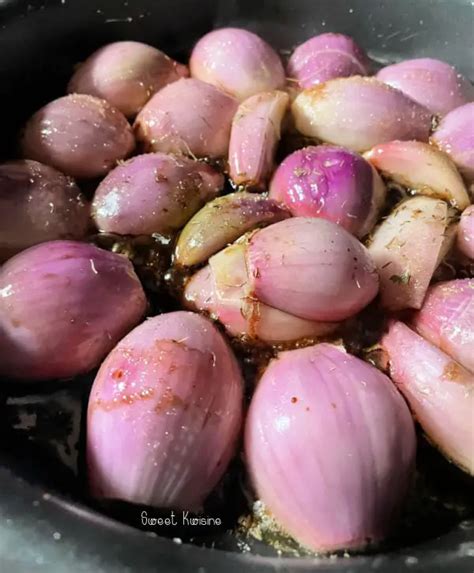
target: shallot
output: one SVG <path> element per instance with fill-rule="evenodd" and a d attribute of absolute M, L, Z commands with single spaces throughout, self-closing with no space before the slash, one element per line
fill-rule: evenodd
<path fill-rule="evenodd" d="M 418 333 L 430 342 L 434 344 L 470 371 L 474 372 L 474 279 L 459 279 L 435 284 L 429 288 L 422 308 L 417 312 L 412 320 L 412 325 Z"/>
<path fill-rule="evenodd" d="M 474 103 L 468 103 L 452 111 L 443 118 L 438 127 L 431 138 L 432 143 L 449 155 L 465 178 L 470 183 L 474 183 Z"/>
<path fill-rule="evenodd" d="M 335 222 L 360 238 L 370 232 L 375 223 L 385 198 L 385 187 L 378 173 L 360 155 L 343 148 L 326 145 L 308 147 L 295 151 L 284 160 L 275 171 L 270 185 L 269 196 L 282 202 L 294 216 L 309 217 L 320 217 Z"/>
<path fill-rule="evenodd" d="M 355 76 L 355 77 L 335 79 L 302 91 L 293 102 L 292 110 L 297 130 L 304 135 L 360 152 L 366 151 L 375 145 L 397 139 L 404 140 L 416 139 L 420 141 L 428 141 L 431 124 L 431 113 L 421 105 L 415 102 L 400 91 L 375 79 Z"/>
<path fill-rule="evenodd" d="M 363 156 L 375 166 L 383 175 L 404 186 L 419 193 L 443 199 L 460 210 L 466 208 L 470 203 L 470 199 L 463 181 L 454 164 L 449 157 L 432 146 L 416 141 L 394 141 L 375 146 Z"/>
<path fill-rule="evenodd" d="M 191 266 L 204 262 L 211 256 L 250 230 L 276 222 L 289 217 L 290 213 L 274 200 L 262 195 L 243 192 L 236 192 L 210 201 L 199 211 L 194 216 L 183 229 L 176 244 L 175 261 L 178 265 Z"/>
<path fill-rule="evenodd" d="M 208 83 L 189 77 L 170 84 L 155 94 L 139 113 L 134 124 L 137 138 L 145 151 L 156 151 L 202 157 L 222 157 L 227 155 L 232 120 L 238 107 L 238 101 Z"/>
<path fill-rule="evenodd" d="M 245 456 L 250 476 L 258 497 L 283 530 L 309 549 L 320 551 L 355 548 L 359 549 L 386 536 L 399 513 L 410 483 L 414 468 L 416 441 L 413 422 L 406 404 L 389 379 L 375 368 L 329 344 L 320 345 L 284 352 L 271 362 L 260 380 L 251 402 L 245 429 Z"/>
<path fill-rule="evenodd" d="M 235 451 L 242 421 L 243 382 L 237 362 L 219 331 L 205 318 L 186 312 L 175 312 L 151 318 L 130 332 L 111 352 L 100 368 L 90 394 L 87 421 L 87 464 L 91 491 L 95 497 L 121 500 L 164 508 L 198 510 L 225 471 Z"/>
<path fill-rule="evenodd" d="M 290 57 L 287 68 L 287 72 L 290 78 L 295 81 L 300 88 L 309 88 L 332 79 L 357 75 L 363 76 L 368 75 L 371 67 L 368 57 L 353 39 L 343 34 L 325 33 L 311 38 L 296 48 Z"/>
<path fill-rule="evenodd" d="M 474 410 L 474 375 L 438 348 L 415 333 L 403 323 L 393 321 L 382 341 L 383 347 L 389 355 L 390 375 L 407 400 L 415 416 L 430 441 L 447 457 L 468 473 L 474 474 L 473 414 Z"/>
<path fill-rule="evenodd" d="M 93 202 L 93 216 L 98 228 L 102 231 L 134 235 L 160 233 L 165 234 L 180 228 L 207 200 L 212 199 L 223 186 L 223 176 L 205 163 L 194 161 L 185 157 L 176 157 L 162 153 L 154 153 L 137 156 L 120 165 L 110 172 L 97 188 Z"/>
<path fill-rule="evenodd" d="M 31 381 L 59 378 L 69 378 L 86 372 L 98 366 L 105 356 L 122 337 L 139 322 L 145 311 L 146 297 L 130 262 L 124 256 L 108 252 L 92 245 L 71 241 L 51 241 L 30 248 L 12 258 L 0 268 L 0 331 L 2 335 L 2 344 L 0 348 L 0 375 Z"/>
<path fill-rule="evenodd" d="M 431 58 L 419 58 L 401 62 L 382 68 L 377 75 L 378 79 L 400 90 L 412 99 L 437 114 L 445 114 L 462 105 L 474 100 L 474 88 L 469 81 L 452 66 L 445 62 Z"/>
<path fill-rule="evenodd" d="M 68 86 L 68 93 L 89 94 L 106 100 L 128 117 L 133 116 L 145 105 L 152 95 L 168 84 L 188 75 L 187 67 L 178 63 L 156 48 L 140 42 L 128 41 L 121 41 L 105 45 L 91 55 L 78 68 L 71 79 Z"/>
<path fill-rule="evenodd" d="M 209 276 L 201 274 L 199 279 L 188 283 L 185 290 L 185 297 L 193 306 L 201 310 L 209 310 L 220 318 L 230 309 L 232 313 L 241 313 L 245 319 L 258 322 L 260 307 L 254 303 L 259 303 L 308 322 L 297 321 L 288 331 L 288 341 L 295 338 L 304 330 L 303 336 L 327 333 L 330 329 L 324 323 L 336 323 L 354 315 L 364 308 L 376 295 L 378 290 L 378 278 L 374 264 L 364 246 L 346 231 L 337 225 L 322 219 L 300 218 L 290 218 L 271 225 L 242 238 L 235 244 L 230 246 L 211 258 Z"/>
<path fill-rule="evenodd" d="M 186 284 L 184 302 L 188 308 L 207 312 L 212 318 L 222 323 L 230 335 L 254 342 L 258 341 L 268 344 L 292 343 L 309 338 L 314 339 L 333 333 L 340 325 L 336 322 L 322 322 L 301 318 L 262 303 L 252 294 L 245 259 L 245 244 L 235 243 L 210 259 L 209 265 L 195 273 Z"/>
<path fill-rule="evenodd" d="M 0 165 L 0 261 L 38 243 L 58 239 L 82 239 L 88 230 L 89 212 L 89 204 L 74 181 L 53 168 L 31 160 L 20 160 L 6 163 Z"/>
<path fill-rule="evenodd" d="M 278 54 L 259 36 L 247 30 L 236 28 L 221 28 L 208 33 L 199 40 L 192 51 L 189 64 L 192 77 L 196 78 L 213 85 L 242 101 L 251 96 L 266 91 L 282 88 L 285 83 L 285 72 Z"/>
<path fill-rule="evenodd" d="M 270 177 L 274 167 L 274 158 L 277 145 L 280 139 L 282 122 L 289 103 L 289 96 L 281 91 L 260 93 L 245 100 L 239 107 L 232 123 L 229 147 L 229 176 L 236 185 L 244 185 L 250 187 L 263 187 Z"/>
<path fill-rule="evenodd" d="M 34 114 L 26 124 L 21 144 L 24 157 L 50 165 L 68 175 L 79 178 L 94 178 L 104 175 L 114 167 L 119 160 L 123 160 L 131 154 L 135 146 L 132 130 L 123 114 L 104 100 L 88 95 L 72 94 L 52 101 Z"/>
<path fill-rule="evenodd" d="M 445 243 L 451 239 L 447 231 L 449 221 L 447 205 L 444 201 L 420 195 L 400 203 L 375 231 L 368 250 L 377 267 L 379 273 L 381 302 L 384 308 L 394 311 L 409 308 L 420 309 L 431 279 L 446 250 Z"/>

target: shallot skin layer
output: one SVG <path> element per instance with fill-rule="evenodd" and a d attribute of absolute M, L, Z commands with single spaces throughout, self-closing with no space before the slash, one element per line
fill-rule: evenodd
<path fill-rule="evenodd" d="M 335 322 L 320 322 L 303 319 L 261 303 L 251 291 L 245 258 L 245 244 L 238 242 L 228 247 L 210 259 L 208 265 L 194 274 L 185 286 L 183 303 L 187 308 L 208 312 L 212 318 L 220 321 L 232 336 L 244 337 L 248 341 L 260 341 L 268 344 L 291 343 L 307 337 L 320 337 L 335 331 L 339 325 Z"/>
<path fill-rule="evenodd" d="M 236 359 L 222 336 L 208 319 L 189 312 L 179 311 L 151 318 L 135 329 L 118 344 L 104 362 L 94 382 L 89 400 L 87 424 L 87 458 L 89 482 L 94 497 L 117 499 L 156 507 L 197 510 L 222 476 L 234 452 L 242 421 L 243 382 Z"/>
<path fill-rule="evenodd" d="M 2 339 L 0 350 L 0 375 L 31 381 L 72 377 L 97 367 L 116 342 L 138 323 L 146 309 L 146 297 L 130 262 L 123 256 L 108 252 L 92 245 L 71 241 L 51 241 L 32 247 L 10 259 L 0 270 L 0 332 Z"/>
<path fill-rule="evenodd" d="M 107 100 L 127 117 L 134 116 L 146 103 L 152 95 L 168 84 L 188 75 L 187 67 L 174 61 L 161 51 L 144 43 L 132 41 L 121 41 L 105 45 L 91 55 L 79 67 L 69 82 L 68 93 L 79 93 L 92 95 Z"/>
<path fill-rule="evenodd" d="M 299 88 L 308 88 L 332 79 L 357 75 L 363 76 L 368 75 L 371 67 L 368 57 L 352 38 L 342 34 L 326 33 L 311 38 L 296 48 L 290 57 L 287 68 L 288 77 L 296 81 Z"/>
<path fill-rule="evenodd" d="M 104 100 L 88 95 L 73 94 L 53 100 L 35 113 L 26 124 L 21 144 L 24 158 L 33 159 L 52 166 L 66 174 L 78 178 L 92 178 L 103 176 L 114 167 L 119 160 L 123 160 L 131 154 L 135 146 L 132 130 L 123 114 Z"/>
<path fill-rule="evenodd" d="M 419 334 L 445 352 L 469 370 L 474 373 L 474 279 L 458 279 L 436 284 L 430 287 L 421 310 L 416 313 L 412 321 L 412 325 Z"/>
<path fill-rule="evenodd" d="M 473 414 L 474 410 L 474 375 L 438 348 L 414 332 L 402 322 L 393 321 L 382 339 L 382 346 L 389 355 L 390 376 L 407 400 L 414 415 L 430 441 L 448 458 L 469 474 L 474 474 Z"/>
<path fill-rule="evenodd" d="M 366 235 L 372 229 L 385 196 L 385 187 L 379 175 L 366 160 L 356 153 L 343 148 L 327 145 L 307 147 L 296 151 L 284 159 L 276 170 L 271 181 L 269 193 L 270 197 L 283 203 L 294 216 L 309 217 L 320 217 L 334 222 L 359 237 Z"/>
<path fill-rule="evenodd" d="M 342 227 L 326 220 L 317 218 L 294 217 L 274 224 L 256 232 L 249 240 L 246 259 L 253 292 L 257 299 L 270 306 L 302 318 L 319 321 L 339 321 L 354 315 L 367 305 L 377 295 L 379 283 L 375 265 L 365 247 Z"/>
<path fill-rule="evenodd" d="M 223 28 L 212 31 L 201 38 L 195 46 L 192 52 L 189 65 L 192 77 L 211 84 L 235 97 L 240 101 L 260 92 L 282 88 L 285 84 L 285 72 L 279 56 L 270 45 L 257 35 L 247 30 L 236 28 Z"/>
<path fill-rule="evenodd" d="M 89 222 L 89 205 L 79 188 L 73 180 L 53 168 L 31 160 L 20 160 L 0 164 L 0 261 L 38 243 L 58 239 L 80 239 L 85 236 Z"/>
<path fill-rule="evenodd" d="M 328 344 L 284 352 L 271 362 L 259 382 L 250 406 L 245 429 L 245 452 L 247 467 L 257 494 L 284 531 L 290 534 L 305 547 L 316 551 L 331 551 L 341 549 L 360 548 L 385 537 L 398 514 L 408 489 L 414 468 L 416 444 L 414 425 L 407 406 L 389 379 L 374 367 Z"/>

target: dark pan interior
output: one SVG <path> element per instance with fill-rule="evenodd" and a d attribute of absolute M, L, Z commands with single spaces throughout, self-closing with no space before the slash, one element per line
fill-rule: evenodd
<path fill-rule="evenodd" d="M 474 521 L 466 505 L 472 484 L 424 443 L 420 449 L 420 464 L 426 477 L 426 490 L 417 513 L 393 542 L 376 554 L 330 559 L 279 558 L 263 544 L 253 543 L 244 548 L 232 535 L 223 533 L 205 544 L 215 543 L 217 549 L 177 543 L 105 517 L 81 502 L 83 485 L 73 472 L 77 464 L 81 475 L 81 415 L 91 381 L 91 376 L 70 383 L 20 388 L 3 384 L 0 396 L 0 571 L 48 571 L 121 572 L 142 571 L 215 573 L 249 571 L 260 572 L 317 571 L 358 572 L 376 570 L 397 573 L 401 571 L 473 571 Z M 259 32 L 277 48 L 286 51 L 317 32 L 336 31 L 350 34 L 380 63 L 418 56 L 434 56 L 451 62 L 472 79 L 474 75 L 473 40 L 473 10 L 471 0 L 200 0 L 60 0 L 42 1 L 0 0 L 0 102 L 3 113 L 0 159 L 15 156 L 17 133 L 26 117 L 39 106 L 63 93 L 73 66 L 100 45 L 119 39 L 141 40 L 157 46 L 176 57 L 184 57 L 197 38 L 215 26 L 234 24 Z"/>

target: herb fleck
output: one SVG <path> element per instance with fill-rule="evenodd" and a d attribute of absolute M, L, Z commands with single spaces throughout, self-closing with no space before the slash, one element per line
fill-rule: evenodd
<path fill-rule="evenodd" d="M 307 172 L 304 168 L 300 167 L 296 167 L 293 172 L 296 177 L 300 177 L 306 175 L 307 175 Z"/>
<path fill-rule="evenodd" d="M 410 273 L 408 271 L 404 271 L 401 275 L 394 275 L 390 276 L 390 280 L 395 283 L 400 284 L 406 285 L 410 283 L 411 277 Z"/>

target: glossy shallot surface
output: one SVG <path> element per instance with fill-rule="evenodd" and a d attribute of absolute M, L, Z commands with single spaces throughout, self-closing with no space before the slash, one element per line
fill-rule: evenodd
<path fill-rule="evenodd" d="M 270 90 L 282 88 L 285 83 L 285 72 L 279 56 L 270 45 L 257 35 L 247 30 L 236 28 L 221 28 L 213 31 L 205 35 L 197 42 L 190 56 L 190 70 L 193 77 L 213 85 L 241 101 L 253 95 Z"/>
<path fill-rule="evenodd" d="M 223 176 L 208 165 L 185 157 L 177 157 L 161 153 L 151 153 L 137 156 L 118 166 L 102 181 L 96 190 L 92 206 L 93 218 L 99 230 L 126 235 L 150 235 L 154 233 L 167 233 L 181 228 L 196 211 L 208 200 L 212 199 L 223 186 Z"/>
<path fill-rule="evenodd" d="M 335 79 L 302 91 L 293 102 L 292 109 L 296 127 L 303 135 L 329 143 L 346 147 L 354 151 L 363 152 L 378 144 L 396 139 L 407 140 L 416 139 L 424 142 L 428 140 L 431 123 L 431 112 L 398 90 L 373 78 L 355 77 Z"/>
<path fill-rule="evenodd" d="M 194 78 L 186 78 L 170 84 L 154 95 L 139 113 L 134 123 L 136 136 L 144 151 L 150 151 L 179 154 L 201 157 L 222 157 L 227 154 L 232 120 L 238 106 L 237 100 L 211 85 Z"/>
<path fill-rule="evenodd" d="M 175 260 L 179 265 L 192 266 L 204 262 L 211 256 L 247 232 L 259 227 L 267 225 L 289 217 L 291 213 L 273 199 L 258 194 L 243 192 L 237 192 L 209 201 L 188 223 L 183 229 L 176 244 Z"/>
<path fill-rule="evenodd" d="M 292 81 L 295 81 L 300 88 L 308 88 L 332 79 L 357 75 L 363 76 L 368 75 L 371 67 L 368 57 L 353 39 L 343 34 L 327 33 L 313 37 L 296 47 L 289 60 L 287 67 L 287 72 Z"/>
<path fill-rule="evenodd" d="M 384 537 L 397 514 L 408 489 L 413 472 L 416 441 L 413 422 L 405 402 L 387 377 L 373 367 L 329 344 L 319 345 L 282 353 L 272 361 L 260 380 L 250 406 L 245 432 L 245 456 L 251 479 L 257 494 L 283 529 L 308 548 L 320 551 L 363 547 Z"/>
<path fill-rule="evenodd" d="M 301 318 L 320 321 L 338 321 L 354 315 L 368 304 L 377 295 L 379 284 L 374 262 L 364 246 L 340 226 L 322 219 L 297 217 L 282 221 L 259 231 L 250 237 L 246 257 L 247 265 L 253 292 L 260 301 Z"/>
<path fill-rule="evenodd" d="M 431 138 L 433 144 L 450 156 L 462 174 L 470 184 L 474 181 L 474 102 L 468 103 L 452 111 L 443 118 Z"/>
<path fill-rule="evenodd" d="M 242 420 L 243 383 L 238 364 L 222 336 L 210 321 L 195 314 L 183 312 L 173 312 L 149 319 L 135 329 L 116 346 L 101 367 L 92 388 L 88 408 L 87 454 L 89 479 L 93 495 L 159 507 L 198 510 L 225 470 L 235 450 Z"/>
<path fill-rule="evenodd" d="M 21 160 L 0 164 L 0 261 L 38 243 L 58 239 L 81 239 L 87 234 L 89 223 L 89 206 L 88 202 L 73 179 L 64 175 L 55 169 L 32 160 Z"/>
<path fill-rule="evenodd" d="M 124 257 L 88 244 L 71 241 L 51 241 L 31 248 L 15 256 L 0 268 L 0 329 L 2 336 L 2 344 L 0 350 L 0 375 L 33 381 L 76 376 L 97 367 L 116 342 L 140 321 L 145 312 L 146 302 L 145 294 L 130 262 Z"/>
<path fill-rule="evenodd" d="M 52 101 L 34 114 L 26 124 L 21 144 L 23 154 L 26 159 L 33 159 L 54 167 L 67 175 L 84 179 L 103 176 L 115 166 L 117 161 L 122 160 L 129 156 L 136 147 L 131 128 L 123 114 L 104 100 L 88 95 L 72 94 Z"/>
<path fill-rule="evenodd" d="M 284 203 L 294 216 L 311 217 L 319 217 L 333 221 L 357 236 L 362 237 L 370 232 L 376 221 L 385 198 L 385 185 L 376 170 L 358 154 L 343 148 L 328 145 L 306 147 L 291 153 L 277 168 L 272 179 L 269 192 L 271 197 Z"/>
<path fill-rule="evenodd" d="M 133 116 L 145 105 L 152 95 L 168 84 L 188 75 L 187 67 L 178 63 L 156 48 L 140 42 L 128 41 L 110 43 L 96 51 L 80 65 L 68 84 L 68 93 L 79 93 L 92 95 L 106 100 L 128 117 Z"/>
<path fill-rule="evenodd" d="M 244 100 L 239 107 L 233 120 L 229 145 L 229 175 L 234 184 L 259 188 L 265 185 L 273 172 L 276 149 L 281 136 L 281 125 L 288 107 L 289 97 L 284 91 L 263 92 Z"/>
<path fill-rule="evenodd" d="M 445 62 L 431 58 L 417 58 L 419 59 L 408 60 L 382 68 L 377 75 L 378 79 L 400 90 L 411 98 L 424 106 L 434 113 L 445 114 L 462 105 L 474 100 L 474 88 L 468 80 L 452 66 Z"/>
<path fill-rule="evenodd" d="M 422 307 L 415 315 L 412 321 L 413 328 L 426 339 L 448 354 L 470 371 L 474 373 L 474 279 L 458 279 L 450 281 L 438 283 L 430 287 L 427 293 Z"/>
<path fill-rule="evenodd" d="M 392 379 L 406 398 L 414 415 L 430 441 L 448 458 L 470 474 L 474 474 L 473 410 L 474 412 L 474 375 L 437 347 L 424 339 L 402 323 L 393 321 L 382 340 L 382 345 L 389 357 L 390 373 Z"/>

